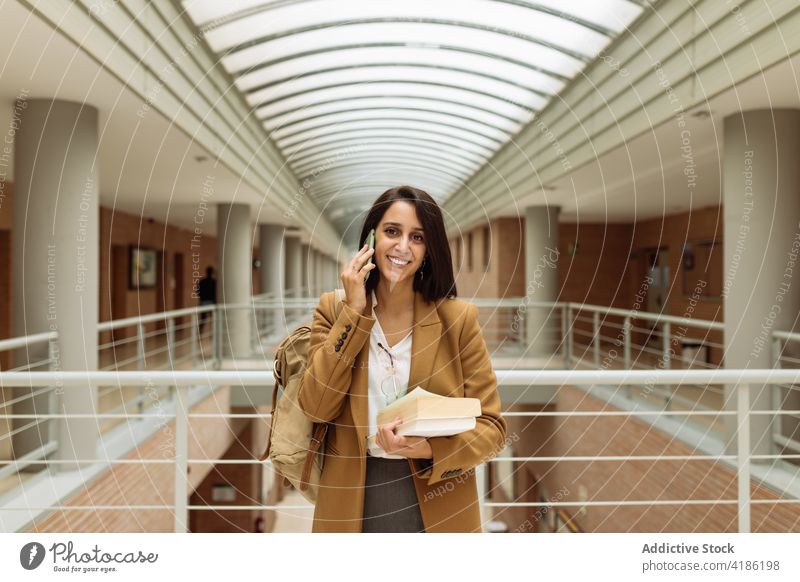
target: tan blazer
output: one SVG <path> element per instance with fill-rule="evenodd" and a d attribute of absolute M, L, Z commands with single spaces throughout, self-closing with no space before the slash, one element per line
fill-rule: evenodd
<path fill-rule="evenodd" d="M 500 453 L 505 444 L 506 422 L 500 415 L 501 405 L 490 357 L 478 323 L 476 305 L 461 300 L 445 298 L 436 302 L 427 302 L 420 292 L 415 293 L 409 390 L 417 386 L 447 396 L 480 398 L 482 410 L 475 429 L 458 435 L 429 438 L 433 460 L 409 459 L 426 532 L 481 532 L 481 527 L 474 467 Z M 314 516 L 312 532 L 361 532 L 366 468 L 366 442 L 368 426 L 368 380 L 369 338 L 376 319 L 362 315 L 343 303 L 339 317 L 334 319 L 334 292 L 323 293 L 313 316 L 308 368 L 302 380 L 299 396 L 300 404 L 307 416 L 317 422 L 331 422 L 327 437 L 326 454 Z M 367 297 L 369 311 L 371 307 L 371 296 Z"/>

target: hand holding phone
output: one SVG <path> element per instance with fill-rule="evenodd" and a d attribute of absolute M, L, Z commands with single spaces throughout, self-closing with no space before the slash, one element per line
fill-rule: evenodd
<path fill-rule="evenodd" d="M 366 294 L 365 283 L 370 271 L 377 266 L 373 263 L 375 231 L 373 228 L 367 237 L 366 242 L 346 266 L 340 277 L 345 291 L 345 303 L 359 313 L 363 313 L 366 308 Z"/>
<path fill-rule="evenodd" d="M 375 230 L 373 227 L 370 231 L 367 237 L 366 242 L 368 248 L 372 249 L 373 253 L 369 257 L 367 263 L 370 264 L 374 264 L 374 254 L 375 234 Z M 365 283 L 368 278 L 369 278 L 370 272 L 368 270 L 364 279 Z"/>

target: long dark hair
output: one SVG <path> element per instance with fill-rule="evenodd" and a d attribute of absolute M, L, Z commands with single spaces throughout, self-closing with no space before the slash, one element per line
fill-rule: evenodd
<path fill-rule="evenodd" d="M 398 200 L 410 202 L 415 206 L 417 216 L 423 227 L 427 254 L 425 262 L 414 276 L 413 289 L 421 293 L 427 301 L 436 301 L 445 297 L 458 297 L 453 271 L 452 259 L 441 210 L 433 198 L 423 190 L 409 186 L 400 186 L 386 191 L 377 198 L 370 209 L 363 225 L 359 241 L 359 248 L 364 246 L 369 230 L 377 227 L 388 208 Z M 380 278 L 379 269 L 374 268 L 365 285 L 367 295 L 375 289 Z M 421 269 L 422 277 L 418 274 Z"/>

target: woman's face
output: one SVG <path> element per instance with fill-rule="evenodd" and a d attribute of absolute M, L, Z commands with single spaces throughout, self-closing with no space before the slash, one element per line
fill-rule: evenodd
<path fill-rule="evenodd" d="M 383 216 L 376 229 L 376 235 L 374 261 L 382 276 L 386 277 L 388 281 L 394 284 L 414 277 L 419 269 L 426 254 L 426 247 L 425 234 L 417 217 L 415 206 L 411 202 L 403 201 L 396 201 L 388 209 Z M 390 257 L 400 260 L 401 264 L 395 264 Z"/>

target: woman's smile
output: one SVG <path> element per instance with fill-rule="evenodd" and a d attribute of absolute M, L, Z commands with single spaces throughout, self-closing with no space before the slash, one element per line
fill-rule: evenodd
<path fill-rule="evenodd" d="M 390 264 L 396 268 L 401 269 L 405 268 L 411 261 L 405 261 L 397 258 L 390 255 L 387 255 Z"/>

